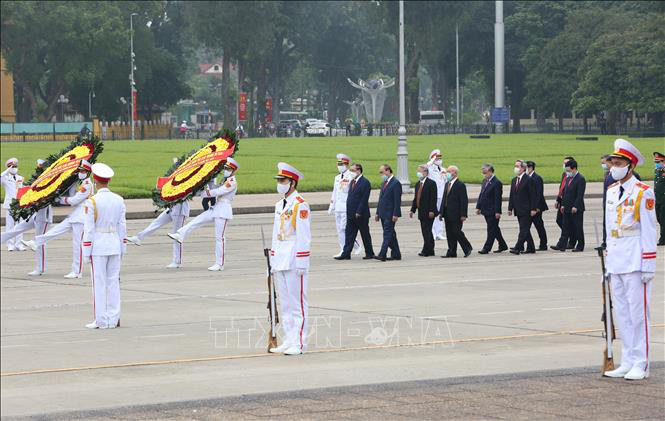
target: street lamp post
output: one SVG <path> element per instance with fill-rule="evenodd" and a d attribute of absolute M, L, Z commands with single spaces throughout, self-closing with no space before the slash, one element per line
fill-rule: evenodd
<path fill-rule="evenodd" d="M 456 116 L 457 114 L 456 121 L 456 127 L 459 131 L 460 123 L 460 96 L 459 73 L 459 42 L 458 25 L 456 25 Z"/>
<path fill-rule="evenodd" d="M 57 103 L 60 104 L 60 121 L 63 122 L 64 120 L 64 107 L 69 101 L 69 99 L 62 94 L 57 98 Z"/>
<path fill-rule="evenodd" d="M 135 64 L 134 65 L 135 56 L 133 48 L 133 16 L 139 15 L 136 13 L 131 13 L 130 16 L 130 90 L 131 112 L 131 140 L 135 140 L 135 121 L 134 117 L 136 110 L 135 111 L 136 103 L 136 92 L 134 76 Z"/>
<path fill-rule="evenodd" d="M 497 0 L 495 3 L 495 23 L 494 27 L 495 41 L 495 108 L 501 108 L 505 107 L 504 87 L 505 83 L 504 64 L 504 33 L 503 10 L 503 1 Z M 500 124 L 497 128 L 504 128 Z"/>
<path fill-rule="evenodd" d="M 91 89 L 89 92 L 89 99 L 88 116 L 91 120 L 92 118 L 92 114 L 91 107 L 92 99 L 96 97 L 94 90 Z"/>
<path fill-rule="evenodd" d="M 399 2 L 399 124 L 398 135 L 397 158 L 397 177 L 402 185 L 403 191 L 407 192 L 411 190 L 408 172 L 408 157 L 407 142 L 405 122 L 405 92 L 404 39 L 404 2 L 401 0 Z"/>

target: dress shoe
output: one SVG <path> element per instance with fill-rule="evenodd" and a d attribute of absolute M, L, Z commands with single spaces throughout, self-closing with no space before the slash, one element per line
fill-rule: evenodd
<path fill-rule="evenodd" d="M 303 350 L 298 346 L 293 346 L 291 347 L 290 347 L 284 351 L 283 350 L 284 355 L 298 355 L 303 354 Z"/>
<path fill-rule="evenodd" d="M 165 267 L 168 269 L 176 269 L 181 267 L 181 265 L 177 263 L 173 262 L 170 263 L 170 264 Z"/>
<path fill-rule="evenodd" d="M 82 274 L 80 273 L 71 272 L 65 275 L 64 276 L 65 279 L 80 279 L 82 276 Z"/>
<path fill-rule="evenodd" d="M 482 249 L 478 251 L 479 254 L 484 255 L 489 253 L 489 250 Z"/>
<path fill-rule="evenodd" d="M 349 256 L 345 256 L 342 255 L 334 257 L 335 260 L 351 260 L 351 257 Z"/>
<path fill-rule="evenodd" d="M 385 260 L 390 261 L 400 261 L 401 259 L 401 257 L 389 257 Z"/>
<path fill-rule="evenodd" d="M 500 253 L 505 251 L 509 249 L 507 247 L 503 247 L 493 251 L 493 253 Z"/>
<path fill-rule="evenodd" d="M 547 245 L 543 245 L 545 246 L 541 246 L 536 250 L 541 251 L 547 251 L 548 249 Z"/>
<path fill-rule="evenodd" d="M 464 257 L 466 258 L 470 256 L 473 249 L 472 248 L 470 249 L 466 252 L 464 253 Z"/>
<path fill-rule="evenodd" d="M 142 241 L 137 237 L 139 236 L 132 236 L 127 238 L 128 242 L 129 242 L 138 246 L 140 246 L 142 245 Z"/>
<path fill-rule="evenodd" d="M 446 254 L 446 255 L 441 256 L 441 258 L 455 258 L 458 256 L 454 255 L 450 255 Z"/>
<path fill-rule="evenodd" d="M 529 249 L 520 253 L 525 254 L 535 254 L 536 252 L 536 250 L 534 249 L 530 249 L 529 251 Z"/>
<path fill-rule="evenodd" d="M 565 249 L 567 250 L 571 250 L 575 248 L 575 246 L 571 245 L 567 245 Z"/>
<path fill-rule="evenodd" d="M 375 258 L 375 256 L 373 255 L 369 256 L 365 256 L 361 259 L 366 260 L 370 260 Z"/>
<path fill-rule="evenodd" d="M 288 343 L 283 343 L 283 344 L 277 347 L 270 348 L 269 352 L 270 351 L 272 353 L 282 353 L 291 347 L 289 345 Z"/>
<path fill-rule="evenodd" d="M 89 329 L 98 329 L 99 327 L 96 322 L 97 321 L 93 321 L 93 322 L 86 324 L 85 327 Z"/>
<path fill-rule="evenodd" d="M 386 257 L 376 256 L 374 256 L 374 259 L 384 262 L 387 260 Z"/>
<path fill-rule="evenodd" d="M 16 250 L 15 249 L 13 246 L 8 246 L 7 250 L 8 252 L 12 252 Z"/>
<path fill-rule="evenodd" d="M 519 255 L 521 252 L 518 250 L 514 249 L 511 249 L 508 251 L 512 254 Z"/>
<path fill-rule="evenodd" d="M 172 239 L 176 241 L 181 244 L 183 243 L 184 239 L 177 233 L 167 233 L 168 236 Z"/>
<path fill-rule="evenodd" d="M 550 246 L 550 249 L 554 250 L 559 251 L 565 252 L 565 249 L 564 248 L 560 248 L 560 247 L 556 245 L 554 246 Z"/>
<path fill-rule="evenodd" d="M 43 274 L 44 273 L 38 270 L 34 270 L 34 271 L 28 273 L 28 276 L 39 276 Z"/>
<path fill-rule="evenodd" d="M 20 244 L 19 244 L 16 246 L 16 250 L 19 251 L 26 251 L 27 249 L 24 245 Z"/>
<path fill-rule="evenodd" d="M 582 252 L 585 250 L 581 249 L 575 248 L 577 249 L 573 249 L 572 252 Z"/>
<path fill-rule="evenodd" d="M 427 255 L 421 252 L 417 254 L 419 255 L 417 256 L 426 257 L 427 257 Z"/>
<path fill-rule="evenodd" d="M 665 240 L 661 240 L 656 244 L 659 246 L 664 246 L 665 244 Z"/>
<path fill-rule="evenodd" d="M 344 251 L 341 251 L 335 255 L 331 256 L 334 258 L 336 258 L 342 256 L 343 252 Z"/>
<path fill-rule="evenodd" d="M 604 372 L 602 376 L 614 378 L 624 377 L 631 369 L 631 367 L 625 366 L 621 366 L 613 370 Z"/>
<path fill-rule="evenodd" d="M 635 366 L 626 374 L 625 373 L 624 379 L 629 380 L 640 380 L 648 378 L 649 374 L 648 369 L 644 371 L 641 367 Z"/>
<path fill-rule="evenodd" d="M 224 266 L 223 265 L 215 264 L 207 269 L 210 271 L 222 271 L 224 270 Z"/>
<path fill-rule="evenodd" d="M 35 243 L 34 240 L 24 241 L 26 240 L 21 240 L 21 243 L 26 247 L 30 248 L 31 250 L 36 252 L 37 248 Z M 11 249 L 10 251 L 12 251 Z"/>

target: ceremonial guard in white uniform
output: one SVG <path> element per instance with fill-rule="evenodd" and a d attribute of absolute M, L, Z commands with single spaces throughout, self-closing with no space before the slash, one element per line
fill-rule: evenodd
<path fill-rule="evenodd" d="M 120 322 L 120 293 L 119 280 L 122 256 L 126 251 L 126 221 L 125 216 L 126 210 L 123 198 L 109 190 L 108 184 L 114 173 L 110 167 L 101 163 L 96 163 L 91 167 L 97 193 L 85 202 L 83 244 L 85 261 L 91 263 L 92 281 L 94 296 L 94 308 L 95 320 L 85 326 L 90 329 L 119 327 Z"/>
<path fill-rule="evenodd" d="M 430 154 L 428 163 L 426 164 L 428 169 L 428 177 L 436 183 L 437 187 L 437 209 L 440 209 L 444 194 L 447 181 L 445 168 L 443 168 L 442 155 L 440 149 L 435 149 Z M 440 218 L 435 218 L 432 228 L 433 235 L 436 240 L 441 240 L 445 239 L 444 232 L 444 224 Z"/>
<path fill-rule="evenodd" d="M 330 205 L 328 210 L 328 214 L 334 214 L 338 236 L 338 240 L 340 247 L 340 252 L 332 257 L 338 257 L 342 255 L 345 243 L 345 234 L 347 219 L 346 205 L 351 179 L 349 173 L 350 158 L 346 155 L 341 153 L 336 155 L 339 174 L 335 176 L 333 190 Z M 354 245 L 354 254 L 360 253 L 360 245 L 357 240 Z"/>
<path fill-rule="evenodd" d="M 649 299 L 656 268 L 657 232 L 654 191 L 651 187 L 637 180 L 633 173 L 636 166 L 644 163 L 644 158 L 637 148 L 623 139 L 616 139 L 614 146 L 615 150 L 610 156 L 612 162 L 611 175 L 617 182 L 609 187 L 607 191 L 605 216 L 606 220 L 606 271 L 609 276 L 616 323 L 622 343 L 621 364 L 617 369 L 603 373 L 609 377 L 623 377 L 629 380 L 639 380 L 649 376 L 649 348 L 650 332 Z"/>
<path fill-rule="evenodd" d="M 10 205 L 13 199 L 15 199 L 19 188 L 22 187 L 23 181 L 23 177 L 18 174 L 18 159 L 13 157 L 6 161 L 6 168 L 0 175 L 0 180 L 5 192 L 2 208 L 5 209 L 5 215 L 6 219 L 5 228 L 6 233 L 13 230 L 14 226 L 20 222 L 13 219 L 10 213 Z M 25 248 L 20 241 L 22 237 L 19 235 L 15 238 L 11 238 L 7 240 L 8 251 L 12 251 L 16 250 L 23 251 Z M 2 241 L 4 244 L 5 240 Z"/>
<path fill-rule="evenodd" d="M 141 246 L 144 239 L 151 235 L 161 227 L 169 222 L 173 222 L 173 232 L 177 231 L 183 227 L 185 219 L 189 217 L 190 211 L 189 201 L 185 201 L 177 203 L 170 208 L 161 212 L 159 216 L 152 221 L 147 227 L 136 235 L 128 238 L 128 241 L 136 245 Z M 166 267 L 170 269 L 182 267 L 182 255 L 183 247 L 181 242 L 173 241 L 173 247 L 172 262 Z"/>
<path fill-rule="evenodd" d="M 84 201 L 94 194 L 94 187 L 92 182 L 89 177 L 91 170 L 91 164 L 85 160 L 81 160 L 78 172 L 79 183 L 75 183 L 69 190 L 67 194 L 59 199 L 60 204 L 74 207 L 74 209 L 64 220 L 47 231 L 45 230 L 35 237 L 34 241 L 26 241 L 24 244 L 39 254 L 44 248 L 46 243 L 68 232 L 72 233 L 72 263 L 70 272 L 63 277 L 67 279 L 82 278 L 82 258 L 83 250 L 82 246 L 84 215 Z"/>
<path fill-rule="evenodd" d="M 308 320 L 308 308 L 307 291 L 311 236 L 310 225 L 310 207 L 296 190 L 298 181 L 304 178 L 298 170 L 286 163 L 278 163 L 277 190 L 284 197 L 276 203 L 270 260 L 272 272 L 276 283 L 280 306 L 280 318 L 284 335 L 282 345 L 270 349 L 270 352 L 291 355 L 301 354 L 305 352 Z"/>
<path fill-rule="evenodd" d="M 225 261 L 226 233 L 228 221 L 233 219 L 232 204 L 234 198 L 237 192 L 238 186 L 235 174 L 239 167 L 238 162 L 229 156 L 224 168 L 224 181 L 219 185 L 213 184 L 209 184 L 202 193 L 203 198 L 216 198 L 215 205 L 200 214 L 174 233 L 169 233 L 168 236 L 181 244 L 190 232 L 207 224 L 214 223 L 215 227 L 215 263 L 207 270 L 214 271 L 220 271 L 224 270 Z"/>
<path fill-rule="evenodd" d="M 4 243 L 13 238 L 22 238 L 23 233 L 32 229 L 35 229 L 35 236 L 45 233 L 53 219 L 52 207 L 49 205 L 34 213 L 27 221 L 23 220 L 16 224 L 13 229 L 2 234 L 1 242 Z M 46 263 L 45 246 L 38 248 L 33 248 L 33 251 L 36 251 L 35 260 L 35 265 L 34 270 L 27 274 L 30 276 L 38 276 L 44 273 L 46 269 Z M 21 239 L 21 249 L 25 249 L 24 245 L 31 248 L 32 241 L 27 242 Z M 38 159 L 37 165 L 40 169 L 45 161 Z"/>

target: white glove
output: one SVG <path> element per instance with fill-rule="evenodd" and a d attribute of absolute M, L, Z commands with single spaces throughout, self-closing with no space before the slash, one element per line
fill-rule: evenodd
<path fill-rule="evenodd" d="M 327 212 L 328 212 L 329 215 L 332 215 L 333 211 L 333 207 L 332 202 L 329 207 Z"/>
<path fill-rule="evenodd" d="M 309 269 L 296 269 L 296 273 L 299 277 L 307 274 L 308 270 Z"/>
<path fill-rule="evenodd" d="M 62 205 L 66 205 L 67 203 L 66 204 L 66 199 L 64 197 L 60 197 L 58 200 L 58 202 Z"/>
<path fill-rule="evenodd" d="M 651 281 L 652 281 L 655 275 L 654 273 L 648 272 L 643 272 L 642 275 L 642 282 L 646 284 Z"/>

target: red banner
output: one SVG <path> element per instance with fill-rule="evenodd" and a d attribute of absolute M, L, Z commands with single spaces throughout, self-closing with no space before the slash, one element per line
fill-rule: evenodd
<path fill-rule="evenodd" d="M 266 98 L 266 122 L 270 123 L 271 122 L 273 121 L 273 101 L 271 97 Z"/>
<path fill-rule="evenodd" d="M 132 114 L 132 116 L 134 121 L 136 121 L 138 120 L 137 109 L 137 92 L 134 88 L 132 91 L 133 116 Z"/>
<path fill-rule="evenodd" d="M 246 121 L 247 119 L 247 94 L 245 93 L 239 93 L 238 102 L 238 120 L 242 121 Z"/>

